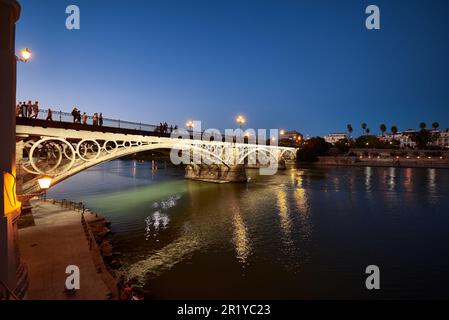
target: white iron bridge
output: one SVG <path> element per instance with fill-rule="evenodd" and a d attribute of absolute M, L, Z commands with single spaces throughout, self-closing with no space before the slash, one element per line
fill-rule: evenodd
<path fill-rule="evenodd" d="M 296 148 L 259 144 L 252 144 L 247 141 L 239 142 L 227 139 L 215 140 L 209 138 L 195 139 L 189 134 L 187 138 L 177 133 L 185 130 L 175 131 L 171 134 L 159 132 L 158 127 L 129 122 L 117 121 L 106 119 L 105 126 L 98 126 L 62 121 L 62 115 L 57 115 L 55 121 L 47 121 L 40 119 L 18 118 L 16 128 L 17 141 L 18 173 L 20 184 L 19 193 L 23 195 L 36 193 L 40 191 L 37 182 L 38 178 L 44 176 L 52 176 L 52 186 L 84 170 L 104 162 L 145 151 L 161 149 L 169 150 L 174 158 L 187 165 L 208 166 L 220 167 L 222 172 L 236 167 L 250 164 L 264 167 L 275 165 L 277 170 L 278 163 L 287 160 L 294 160 L 296 155 Z"/>

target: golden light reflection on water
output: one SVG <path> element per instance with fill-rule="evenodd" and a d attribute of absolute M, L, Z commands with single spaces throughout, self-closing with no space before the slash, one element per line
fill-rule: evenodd
<path fill-rule="evenodd" d="M 372 168 L 370 167 L 366 167 L 365 170 L 365 189 L 366 191 L 370 191 L 372 186 L 371 184 L 372 178 Z"/>
<path fill-rule="evenodd" d="M 310 208 L 308 192 L 303 186 L 303 180 L 302 176 L 298 176 L 298 185 L 294 192 L 294 195 L 296 206 L 299 212 L 301 231 L 301 237 L 304 239 L 309 239 L 311 236 L 313 230 L 313 226 L 311 221 L 310 212 Z"/>
<path fill-rule="evenodd" d="M 290 241 L 291 225 L 291 223 L 288 211 L 288 206 L 287 195 L 285 191 L 281 186 L 279 189 L 278 187 L 277 198 L 277 203 L 279 211 L 280 223 L 282 231 L 285 237 L 288 242 Z"/>
<path fill-rule="evenodd" d="M 246 263 L 251 251 L 251 247 L 249 241 L 248 232 L 239 210 L 235 210 L 233 217 L 234 237 L 234 243 L 236 252 L 236 256 L 239 261 L 244 264 Z"/>
<path fill-rule="evenodd" d="M 404 187 L 407 192 L 411 192 L 413 190 L 412 175 L 412 168 L 405 168 L 404 171 L 404 180 L 403 178 Z"/>

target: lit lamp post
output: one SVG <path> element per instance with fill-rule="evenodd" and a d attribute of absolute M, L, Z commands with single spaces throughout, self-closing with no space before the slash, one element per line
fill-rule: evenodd
<path fill-rule="evenodd" d="M 193 132 L 194 124 L 195 123 L 191 120 L 188 120 L 186 123 L 187 128 L 191 129 L 189 130 Z"/>
<path fill-rule="evenodd" d="M 27 278 L 26 268 L 21 268 L 21 264 L 16 235 L 17 231 L 17 221 L 21 212 L 20 203 L 17 199 L 15 187 L 16 183 L 16 166 L 15 162 L 16 140 L 15 106 L 16 102 L 16 68 L 17 58 L 15 54 L 15 25 L 20 16 L 20 4 L 15 0 L 0 0 L 0 91 L 0 138 L 0 216 L 0 299 L 7 298 L 13 294 L 17 294 L 19 299 L 23 298 L 26 293 L 26 288 L 22 284 L 27 282 L 18 280 Z M 22 58 L 29 57 L 25 52 Z"/>
<path fill-rule="evenodd" d="M 17 61 L 26 62 L 30 59 L 32 55 L 31 51 L 27 48 L 25 48 L 20 51 L 20 56 L 16 56 L 16 59 Z"/>
<path fill-rule="evenodd" d="M 44 202 L 46 199 L 46 191 L 50 188 L 52 181 L 52 177 L 48 176 L 43 176 L 38 179 L 38 182 L 40 189 L 44 191 Z"/>
<path fill-rule="evenodd" d="M 241 115 L 240 115 L 236 118 L 236 122 L 239 124 L 240 128 L 241 130 L 243 125 L 246 121 L 245 118 Z"/>

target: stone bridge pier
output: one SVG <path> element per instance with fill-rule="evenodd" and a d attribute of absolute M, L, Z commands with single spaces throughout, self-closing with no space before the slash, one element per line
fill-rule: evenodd
<path fill-rule="evenodd" d="M 224 183 L 229 182 L 247 182 L 247 177 L 244 164 L 234 165 L 229 166 L 222 164 L 190 164 L 186 166 L 185 173 L 185 178 L 193 180 L 196 180 L 208 182 Z"/>

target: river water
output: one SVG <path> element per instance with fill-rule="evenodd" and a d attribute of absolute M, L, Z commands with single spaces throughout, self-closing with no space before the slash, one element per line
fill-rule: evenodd
<path fill-rule="evenodd" d="M 393 168 L 355 168 L 337 167 L 296 169 L 281 171 L 273 176 L 259 176 L 257 170 L 247 171 L 251 179 L 248 184 L 216 184 L 183 180 L 183 171 L 175 168 L 152 172 L 150 162 L 117 160 L 87 170 L 61 183 L 50 190 L 49 197 L 82 201 L 91 209 L 102 214 L 112 223 L 114 248 L 122 254 L 123 270 L 131 277 L 137 277 L 144 286 L 146 299 L 237 299 L 432 298 L 449 298 L 449 170 Z M 365 288 L 365 267 L 376 264 L 380 269 L 381 290 L 370 291 Z"/>

